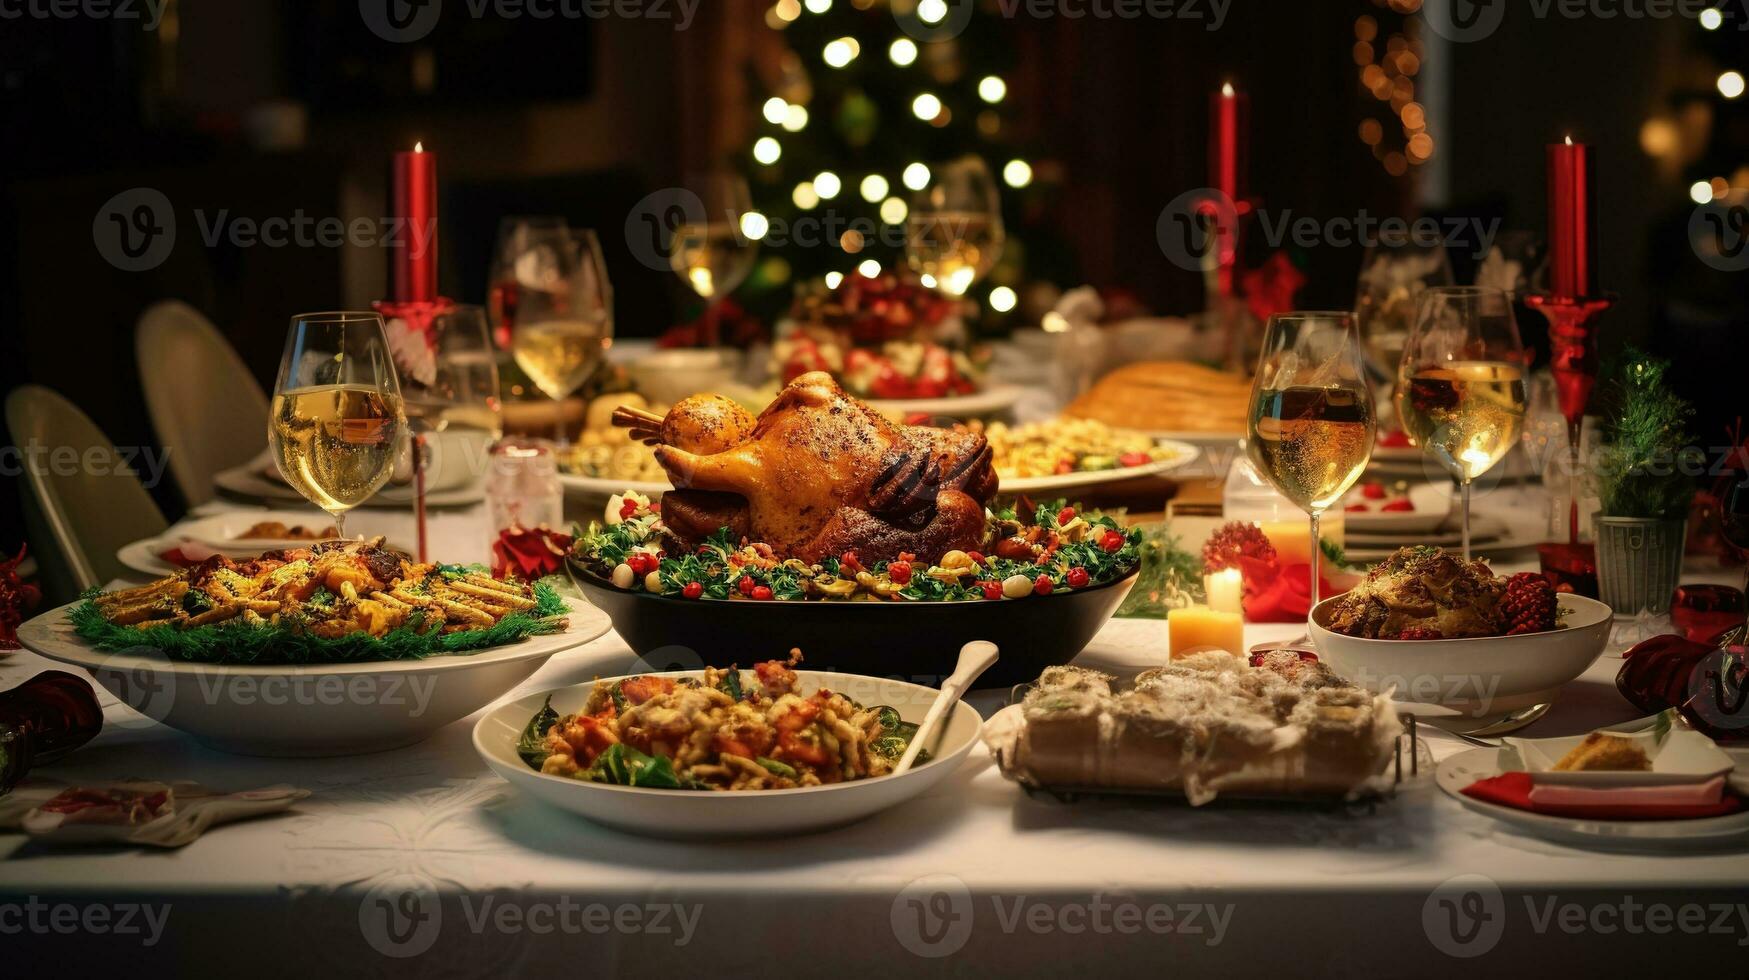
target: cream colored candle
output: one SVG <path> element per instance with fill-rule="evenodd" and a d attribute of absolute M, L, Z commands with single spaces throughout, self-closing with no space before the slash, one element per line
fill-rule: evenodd
<path fill-rule="evenodd" d="M 1210 609 L 1215 612 L 1242 613 L 1242 596 L 1243 578 L 1239 568 L 1228 568 L 1205 576 L 1205 585 Z"/>
<path fill-rule="evenodd" d="M 1242 655 L 1244 651 L 1242 616 L 1236 612 L 1220 612 L 1201 605 L 1168 611 L 1169 655 L 1173 660 L 1192 653 L 1211 649 L 1222 650 L 1235 655 Z"/>

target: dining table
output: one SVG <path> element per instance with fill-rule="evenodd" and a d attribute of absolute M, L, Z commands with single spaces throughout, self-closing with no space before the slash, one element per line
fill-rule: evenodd
<path fill-rule="evenodd" d="M 930 792 L 851 826 L 802 836 L 744 838 L 725 825 L 725 840 L 673 841 L 617 832 L 521 795 L 486 767 L 470 741 L 477 714 L 405 749 L 341 758 L 271 758 L 226 754 L 149 720 L 99 690 L 107 724 L 95 741 L 30 778 L 72 783 L 123 778 L 186 780 L 229 791 L 288 784 L 311 792 L 288 812 L 213 828 L 181 849 L 58 846 L 0 832 L 0 951 L 24 930 L 37 940 L 0 955 L 8 976 L 46 976 L 75 951 L 91 977 L 101 968 L 242 976 L 265 969 L 425 976 L 665 974 L 780 975 L 1080 975 L 1094 950 L 1105 967 L 1159 973 L 1459 977 L 1509 972 L 1584 977 L 1672 970 L 1722 976 L 1749 973 L 1749 854 L 1740 849 L 1621 852 L 1545 841 L 1465 808 L 1433 784 L 1433 765 L 1474 746 L 1422 724 L 1415 757 L 1388 798 L 1349 805 L 1207 804 L 1144 798 L 1058 798 L 1011 783 L 981 747 Z M 1605 653 L 1522 735 L 1571 736 L 1639 716 L 1613 684 L 1621 659 Z M 1164 621 L 1114 618 L 1074 662 L 1124 675 L 1164 662 L 1168 645 Z M 556 656 L 505 699 L 637 670 L 638 659 L 615 633 Z M 485 562 L 491 537 L 482 505 L 430 512 L 431 552 L 447 561 Z M 365 507 L 350 515 L 348 531 L 412 540 L 411 515 L 403 509 Z M 0 655 L 0 690 L 57 666 L 25 650 Z M 1299 624 L 1247 624 L 1246 643 L 1292 638 Z M 1007 702 L 1010 691 L 978 690 L 969 700 L 986 718 Z M 1480 506 L 1523 511 L 1540 489 L 1521 489 Z M 1498 558 L 1501 573 L 1534 568 L 1534 553 Z M 189 518 L 252 505 L 224 498 L 196 510 Z"/>

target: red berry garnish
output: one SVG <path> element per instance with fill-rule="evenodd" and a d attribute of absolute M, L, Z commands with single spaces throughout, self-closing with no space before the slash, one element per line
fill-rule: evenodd
<path fill-rule="evenodd" d="M 769 586 L 761 585 L 756 585 L 751 591 L 751 598 L 757 601 L 766 601 L 773 599 L 773 591 Z"/>
<path fill-rule="evenodd" d="M 1223 525 L 1205 543 L 1202 554 L 1205 574 L 1241 566 L 1241 559 L 1251 559 L 1273 567 L 1277 561 L 1276 549 L 1257 525 L 1242 521 L 1234 521 Z"/>
<path fill-rule="evenodd" d="M 624 520 L 632 518 L 638 509 L 638 503 L 634 500 L 628 499 L 623 502 L 618 515 Z"/>
<path fill-rule="evenodd" d="M 1368 482 L 1362 485 L 1362 496 L 1368 500 L 1384 500 L 1387 496 L 1387 492 L 1384 484 L 1377 482 Z"/>
<path fill-rule="evenodd" d="M 1522 572 L 1507 578 L 1505 591 L 1500 601 L 1500 608 L 1505 617 L 1508 636 L 1549 631 L 1557 627 L 1558 598 L 1555 589 L 1543 575 L 1531 572 Z"/>
<path fill-rule="evenodd" d="M 1069 570 L 1066 577 L 1066 582 L 1069 587 L 1075 589 L 1085 588 L 1090 583 L 1090 575 L 1084 567 L 1076 567 Z"/>
<path fill-rule="evenodd" d="M 843 568 L 848 570 L 852 574 L 865 570 L 858 557 L 856 552 L 853 550 L 844 553 L 840 558 L 840 563 Z"/>
<path fill-rule="evenodd" d="M 1443 635 L 1440 631 L 1423 627 L 1409 627 L 1400 631 L 1394 638 L 1400 640 L 1423 641 L 1444 639 Z"/>
<path fill-rule="evenodd" d="M 1130 452 L 1122 454 L 1119 458 L 1120 465 L 1127 468 L 1141 466 L 1148 464 L 1151 460 L 1147 453 L 1139 452 Z"/>
<path fill-rule="evenodd" d="M 756 586 L 754 579 L 750 576 L 743 576 L 737 584 L 738 591 L 745 596 L 750 596 L 754 593 Z"/>
<path fill-rule="evenodd" d="M 1059 526 L 1068 524 L 1076 518 L 1077 511 L 1072 507 L 1064 507 L 1057 515 L 1056 519 Z"/>
<path fill-rule="evenodd" d="M 697 549 L 696 554 L 701 557 L 711 557 L 714 553 L 713 549 L 708 545 L 702 545 Z"/>
<path fill-rule="evenodd" d="M 967 554 L 975 564 L 980 566 L 986 563 L 986 557 L 981 553 L 976 551 L 972 551 Z"/>
<path fill-rule="evenodd" d="M 1004 596 L 1002 582 L 986 580 L 978 583 L 983 593 L 983 597 L 987 600 L 1001 600 Z"/>
<path fill-rule="evenodd" d="M 887 571 L 889 576 L 893 582 L 902 585 L 908 584 L 912 578 L 913 570 L 912 565 L 906 561 L 896 561 L 889 564 Z"/>
<path fill-rule="evenodd" d="M 1370 506 L 1363 502 L 1358 502 L 1348 505 L 1343 509 L 1350 513 L 1365 513 L 1370 512 Z"/>
<path fill-rule="evenodd" d="M 1405 497 L 1389 501 L 1384 504 L 1380 507 L 1381 512 L 1414 512 L 1415 508 L 1411 500 Z"/>
<path fill-rule="evenodd" d="M 1101 538 L 1099 544 L 1104 551 L 1114 553 L 1122 549 L 1126 541 L 1124 533 L 1114 530 L 1107 530 Z"/>
<path fill-rule="evenodd" d="M 704 588 L 701 582 L 693 581 L 685 584 L 683 588 L 683 594 L 686 599 L 698 599 L 702 597 Z"/>

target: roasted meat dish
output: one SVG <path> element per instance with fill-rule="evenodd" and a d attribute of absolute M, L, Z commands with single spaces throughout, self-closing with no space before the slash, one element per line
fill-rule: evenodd
<path fill-rule="evenodd" d="M 662 517 L 670 532 L 685 546 L 695 547 L 724 527 L 746 539 L 767 543 L 782 556 L 812 562 L 853 550 L 866 562 L 895 559 L 903 552 L 930 563 L 952 550 L 976 551 L 984 539 L 984 506 L 998 488 L 987 440 L 975 433 L 896 424 L 844 392 L 828 373 L 814 372 L 798 377 L 754 420 L 730 401 L 711 395 L 684 399 L 660 420 L 628 412 L 615 420 L 656 445 L 657 459 L 677 489 L 662 498 Z"/>
<path fill-rule="evenodd" d="M 1340 634 L 1375 639 L 1423 639 L 1498 636 L 1506 632 L 1508 621 L 1501 602 L 1508 588 L 1505 580 L 1496 578 L 1484 561 L 1467 561 L 1433 547 L 1409 547 L 1374 567 L 1360 585 L 1333 602 L 1327 628 Z"/>

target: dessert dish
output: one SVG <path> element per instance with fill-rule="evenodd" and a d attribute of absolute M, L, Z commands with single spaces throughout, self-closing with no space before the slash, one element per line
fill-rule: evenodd
<path fill-rule="evenodd" d="M 1652 762 L 1643 749 L 1632 740 L 1615 735 L 1593 732 L 1556 762 L 1550 771 L 1567 772 L 1596 771 L 1629 772 L 1644 772 L 1652 770 Z"/>
<path fill-rule="evenodd" d="M 1497 578 L 1484 560 L 1466 561 L 1435 547 L 1404 547 L 1372 569 L 1358 586 L 1331 602 L 1325 627 L 1336 634 L 1371 639 L 1430 640 L 1518 635 L 1556 630 L 1561 626 L 1556 592 L 1546 579 L 1533 573 L 1522 573 L 1506 578 Z"/>
<path fill-rule="evenodd" d="M 788 660 L 756 663 L 751 676 L 736 668 L 705 668 L 701 677 L 640 676 L 596 683 L 581 711 L 560 717 L 548 702 L 529 722 L 517 749 L 526 764 L 543 773 L 592 782 L 663 789 L 737 791 L 788 789 L 860 780 L 887 775 L 904 754 L 919 726 L 901 720 L 898 711 L 885 705 L 866 707 L 824 686 L 804 696 L 795 667 L 802 657 L 794 650 Z"/>
<path fill-rule="evenodd" d="M 1223 795 L 1293 799 L 1350 799 L 1383 791 L 1391 781 L 1384 771 L 1396 752 L 1401 726 L 1387 696 L 1371 694 L 1336 677 L 1327 667 L 1296 651 L 1274 651 L 1251 662 L 1223 653 L 1205 651 L 1144 672 L 1125 685 L 1109 674 L 1073 667 L 1047 668 L 1023 699 L 991 719 L 985 735 L 1004 774 L 1026 786 L 1060 792 L 1097 791 L 1182 794 L 1192 806 L 1201 806 Z"/>
<path fill-rule="evenodd" d="M 1090 419 L 1113 425 L 1155 432 L 1199 433 L 1240 436 L 1246 429 L 1252 379 L 1183 361 L 1157 361 L 1126 365 L 1105 376 L 1064 411 L 1068 417 Z"/>
<path fill-rule="evenodd" d="M 683 551 L 695 550 L 727 528 L 731 539 L 766 543 L 779 555 L 809 563 L 855 550 L 864 562 L 897 559 L 902 553 L 932 563 L 951 551 L 976 551 L 985 534 L 984 506 L 996 492 L 998 480 L 987 441 L 975 433 L 896 424 L 848 394 L 825 372 L 797 376 L 756 419 L 731 400 L 711 395 L 688 397 L 660 418 L 648 412 L 622 411 L 614 418 L 636 438 L 656 445 L 655 457 L 676 489 L 662 499 L 662 517 L 666 531 Z"/>

